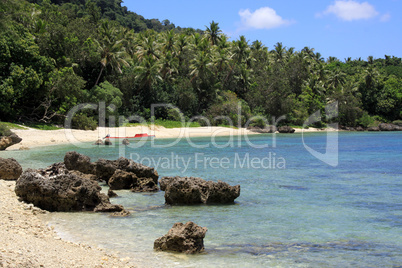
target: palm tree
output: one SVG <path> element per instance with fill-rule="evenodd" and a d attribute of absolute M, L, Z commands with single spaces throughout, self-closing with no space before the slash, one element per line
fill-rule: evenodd
<path fill-rule="evenodd" d="M 281 42 L 279 42 L 274 46 L 274 50 L 271 51 L 272 55 L 273 54 L 275 62 L 281 62 L 283 61 L 286 50 L 286 49 Z"/>
<path fill-rule="evenodd" d="M 374 57 L 373 56 L 369 56 L 367 60 L 368 64 L 374 64 Z"/>
<path fill-rule="evenodd" d="M 172 30 L 168 31 L 163 34 L 163 40 L 162 51 L 165 53 L 169 52 L 173 52 L 175 49 L 175 36 L 173 28 Z"/>
<path fill-rule="evenodd" d="M 177 47 L 177 50 L 179 55 L 183 54 L 184 51 L 188 44 L 187 36 L 184 34 L 180 34 L 178 38 L 176 43 Z"/>
<path fill-rule="evenodd" d="M 105 68 L 110 67 L 114 71 L 122 74 L 122 66 L 129 66 L 128 61 L 127 63 L 128 56 L 123 45 L 123 40 L 117 40 L 118 33 L 115 28 L 110 28 L 106 20 L 101 26 L 101 33 L 103 38 L 99 41 L 95 39 L 98 49 L 98 53 L 100 54 L 101 58 L 100 62 L 102 67 L 98 77 L 95 84 L 96 85 L 98 84 L 103 72 Z"/>
<path fill-rule="evenodd" d="M 178 72 L 178 58 L 174 56 L 172 52 L 168 51 L 162 59 L 160 65 L 161 65 L 161 69 L 160 72 L 162 76 L 161 76 L 164 81 L 169 80 L 173 80 L 173 75 Z"/>
<path fill-rule="evenodd" d="M 151 55 L 145 55 L 140 65 L 136 66 L 134 69 L 135 77 L 136 79 L 139 83 L 141 89 L 144 90 L 150 90 L 154 84 L 160 81 L 162 81 L 162 77 L 160 75 L 160 66 L 153 56 Z"/>
<path fill-rule="evenodd" d="M 220 35 L 222 31 L 220 30 L 219 23 L 215 23 L 213 20 L 210 24 L 210 27 L 208 27 L 206 26 L 207 39 L 208 38 L 213 46 L 216 45 L 217 45 L 221 38 L 221 35 Z"/>
<path fill-rule="evenodd" d="M 339 59 L 335 57 L 331 56 L 327 59 L 327 63 L 330 63 L 339 62 Z"/>
<path fill-rule="evenodd" d="M 341 71 L 337 68 L 331 73 L 328 79 L 329 85 L 331 87 L 334 89 L 338 88 L 338 86 L 342 86 L 345 84 L 346 80 L 346 74 Z"/>
<path fill-rule="evenodd" d="M 137 55 L 141 62 L 145 57 L 149 56 L 153 58 L 154 59 L 158 59 L 160 58 L 159 54 L 159 50 L 157 44 L 155 40 L 155 34 L 150 34 L 146 35 L 140 35 L 140 42 L 137 49 Z"/>
<path fill-rule="evenodd" d="M 249 64 L 251 63 L 250 58 L 250 49 L 248 43 L 248 42 L 245 37 L 245 36 L 241 35 L 239 40 L 235 41 L 232 42 L 232 53 L 231 57 L 233 61 L 231 68 L 225 80 L 225 82 L 227 81 L 229 77 L 232 73 L 235 66 L 238 64 L 246 62 Z"/>
<path fill-rule="evenodd" d="M 192 63 L 190 66 L 191 71 L 190 75 L 192 76 L 191 82 L 192 81 L 196 78 L 203 80 L 205 79 L 207 75 L 210 71 L 210 66 L 212 66 L 212 64 L 211 59 L 209 54 L 203 51 L 198 52 L 195 57 L 192 61 Z"/>
<path fill-rule="evenodd" d="M 240 64 L 239 67 L 239 74 L 234 76 L 240 85 L 241 91 L 239 92 L 237 92 L 242 99 L 244 95 L 247 91 L 249 87 L 252 83 L 252 70 L 248 69 L 247 65 L 245 64 Z"/>

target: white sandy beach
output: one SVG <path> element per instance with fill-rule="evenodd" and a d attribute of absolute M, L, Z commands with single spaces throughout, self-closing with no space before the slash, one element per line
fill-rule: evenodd
<path fill-rule="evenodd" d="M 6 181 L 0 180 L 0 267 L 24 267 L 28 268 L 45 267 L 135 267 L 129 263 L 129 259 L 120 259 L 117 255 L 110 253 L 98 248 L 87 245 L 68 242 L 60 239 L 56 233 L 40 219 L 40 215 L 47 212 L 41 210 L 31 205 L 18 201 L 17 197 L 14 191 L 15 185 L 15 181 Z"/>
<path fill-rule="evenodd" d="M 181 138 L 204 137 L 232 136 L 247 135 L 257 135 L 259 134 L 243 128 L 238 129 L 222 127 L 208 127 L 186 128 L 166 128 L 159 126 L 137 126 L 135 127 L 105 128 L 100 127 L 93 131 L 89 131 L 70 129 L 48 130 L 39 130 L 30 128 L 21 130 L 22 129 L 12 129 L 18 136 L 22 138 L 21 142 L 6 149 L 11 150 L 27 149 L 40 146 L 45 146 L 71 143 L 79 145 L 81 143 L 95 142 L 97 139 L 105 137 L 108 133 L 113 137 L 131 137 L 136 135 L 134 134 L 146 133 L 150 135 L 155 135 L 156 138 Z M 325 131 L 325 129 L 308 128 L 310 129 L 295 129 L 296 133 L 301 132 L 314 132 Z"/>

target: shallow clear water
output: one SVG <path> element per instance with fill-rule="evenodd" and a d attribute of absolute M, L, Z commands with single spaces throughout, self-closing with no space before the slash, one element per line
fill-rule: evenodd
<path fill-rule="evenodd" d="M 174 140 L 155 140 L 155 144 L 148 143 L 138 148 L 119 147 L 82 149 L 71 145 L 55 146 L 20 152 L 1 152 L 0 157 L 13 157 L 20 161 L 24 168 L 44 167 L 54 162 L 62 162 L 66 151 L 74 150 L 89 155 L 94 161 L 100 158 L 115 159 L 121 154 L 157 168 L 160 176 L 176 175 L 201 177 L 208 180 L 222 180 L 232 185 L 241 184 L 241 194 L 234 205 L 188 206 L 173 207 L 164 205 L 164 193 L 137 194 L 126 191 L 118 191 L 119 197 L 111 201 L 123 205 L 133 213 L 128 218 L 111 218 L 107 214 L 85 213 L 52 213 L 47 219 L 64 238 L 79 242 L 93 243 L 129 257 L 141 267 L 381 267 L 397 267 L 402 265 L 402 133 L 365 133 L 339 133 L 339 166 L 333 167 L 318 160 L 308 152 L 303 145 L 301 134 L 283 135 L 259 135 L 248 138 L 255 145 L 270 145 L 262 149 L 253 148 L 243 139 L 234 138 L 234 146 L 225 146 L 231 140 L 227 137 L 216 138 L 213 145 L 209 138 L 195 138 L 191 140 L 193 147 L 185 140 L 166 148 L 154 147 L 172 143 Z M 205 241 L 205 253 L 193 256 L 180 254 L 153 252 L 153 241 L 167 232 L 175 222 L 192 221 L 208 229 Z M 326 133 L 309 133 L 304 135 L 305 144 L 318 151 L 325 152 Z M 194 144 L 198 147 L 210 145 L 206 148 L 194 148 Z"/>

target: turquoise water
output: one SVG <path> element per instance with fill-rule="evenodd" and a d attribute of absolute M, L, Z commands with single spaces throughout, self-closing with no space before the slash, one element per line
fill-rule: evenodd
<path fill-rule="evenodd" d="M 241 184 L 241 194 L 234 205 L 213 206 L 183 206 L 173 207 L 164 205 L 164 193 L 138 194 L 127 191 L 118 191 L 119 197 L 111 201 L 123 205 L 133 213 L 129 218 L 111 218 L 107 214 L 85 213 L 52 213 L 47 219 L 60 233 L 62 237 L 78 242 L 92 243 L 129 257 L 140 267 L 368 267 L 401 267 L 402 261 L 402 133 L 343 133 L 339 134 L 339 164 L 335 168 L 313 157 L 304 147 L 301 134 L 283 135 L 261 135 L 248 137 L 253 146 L 243 139 L 233 138 L 233 146 L 227 146 L 231 140 L 227 137 L 216 138 L 212 143 L 210 138 L 193 138 L 190 145 L 186 139 L 166 148 L 155 148 L 171 144 L 175 140 L 155 140 L 137 148 L 120 147 L 83 149 L 68 145 L 34 149 L 29 151 L 1 152 L 0 157 L 14 157 L 25 167 L 39 168 L 63 160 L 66 151 L 73 150 L 89 155 L 94 161 L 99 158 L 116 159 L 120 154 L 156 167 L 160 176 L 195 176 L 210 180 L 223 180 L 232 185 Z M 208 228 L 205 240 L 205 253 L 193 256 L 152 251 L 154 240 L 167 232 L 175 222 L 191 221 Z M 325 133 L 304 133 L 304 140 L 308 146 L 320 152 L 325 152 L 327 138 Z M 270 146 L 259 149 L 253 147 L 266 144 Z"/>

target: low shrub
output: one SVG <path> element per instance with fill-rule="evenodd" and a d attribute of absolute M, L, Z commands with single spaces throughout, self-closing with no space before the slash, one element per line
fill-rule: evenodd
<path fill-rule="evenodd" d="M 402 126 L 402 120 L 396 120 L 392 122 L 394 124 L 400 126 Z"/>
<path fill-rule="evenodd" d="M 8 136 L 12 134 L 12 132 L 6 124 L 0 123 L 0 136 Z"/>
<path fill-rule="evenodd" d="M 87 130 L 96 130 L 97 126 L 97 122 L 96 121 L 93 117 L 89 117 L 85 114 L 83 114 L 81 113 L 74 116 L 72 120 L 72 128 L 76 129 Z"/>

